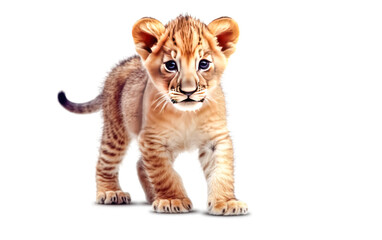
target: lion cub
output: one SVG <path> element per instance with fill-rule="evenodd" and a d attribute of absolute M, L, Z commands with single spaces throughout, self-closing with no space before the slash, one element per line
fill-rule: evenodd
<path fill-rule="evenodd" d="M 180 177 L 174 170 L 172 166 L 178 153 L 187 149 L 198 148 L 200 161 L 208 184 L 208 213 L 216 215 L 237 215 L 246 214 L 248 210 L 246 203 L 237 200 L 234 194 L 233 159 L 233 147 L 226 124 L 225 100 L 220 84 L 220 80 L 230 55 L 235 51 L 235 45 L 238 41 L 239 29 L 235 21 L 227 17 L 218 18 L 207 25 L 189 16 L 180 16 L 166 25 L 153 18 L 141 18 L 133 27 L 132 34 L 138 55 L 121 62 L 115 67 L 107 78 L 102 93 L 94 100 L 81 104 L 70 102 L 62 91 L 58 94 L 60 104 L 73 113 L 91 113 L 103 108 L 104 125 L 99 157 L 96 170 L 97 191 L 96 202 L 102 204 L 130 204 L 130 194 L 122 191 L 118 179 L 118 169 L 130 140 L 137 137 L 142 155 L 137 164 L 138 175 L 147 198 L 156 212 L 175 213 L 189 212 L 192 208 L 192 204 L 186 193 Z"/>

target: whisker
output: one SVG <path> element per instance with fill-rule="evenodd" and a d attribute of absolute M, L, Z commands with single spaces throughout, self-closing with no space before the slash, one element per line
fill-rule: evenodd
<path fill-rule="evenodd" d="M 176 91 L 170 91 L 170 94 L 173 95 L 184 95 Z"/>
<path fill-rule="evenodd" d="M 205 101 L 205 104 L 210 104 L 210 101 L 207 96 L 204 101 Z"/>
<path fill-rule="evenodd" d="M 168 102 L 169 101 L 165 101 L 162 107 L 162 108 L 159 113 L 163 113 L 162 112 L 167 104 Z"/>
<path fill-rule="evenodd" d="M 151 106 L 158 102 L 162 97 L 162 96 L 158 98 L 154 101 L 153 102 Z"/>
<path fill-rule="evenodd" d="M 167 100 L 164 98 L 162 98 L 161 101 L 159 101 L 154 109 L 155 110 L 164 102 Z"/>
<path fill-rule="evenodd" d="M 159 100 L 157 103 L 155 108 L 154 109 L 154 110 L 160 106 L 165 100 L 166 102 L 166 97 L 164 94 Z"/>
<path fill-rule="evenodd" d="M 153 102 L 151 106 L 152 106 L 156 103 L 157 103 L 156 107 L 154 108 L 155 110 L 158 106 L 158 103 L 160 106 L 160 102 L 167 97 L 166 96 L 164 93 L 163 95 L 162 95 L 157 99 Z"/>
<path fill-rule="evenodd" d="M 211 100 L 216 103 L 218 102 L 215 100 L 215 99 L 208 96 L 206 96 L 206 99 Z"/>

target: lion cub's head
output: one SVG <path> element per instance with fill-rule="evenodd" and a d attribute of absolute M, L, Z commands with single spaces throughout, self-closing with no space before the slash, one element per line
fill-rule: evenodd
<path fill-rule="evenodd" d="M 203 104 L 204 100 L 208 99 L 208 93 L 218 86 L 228 58 L 235 50 L 235 44 L 238 42 L 239 30 L 237 23 L 230 18 L 226 17 L 219 18 L 206 25 L 198 20 L 188 16 L 180 16 L 166 25 L 153 18 L 144 18 L 140 20 L 134 25 L 132 33 L 138 54 L 140 55 L 156 88 L 161 92 L 166 99 L 172 102 L 173 106 L 180 110 L 187 111 L 198 110 Z"/>

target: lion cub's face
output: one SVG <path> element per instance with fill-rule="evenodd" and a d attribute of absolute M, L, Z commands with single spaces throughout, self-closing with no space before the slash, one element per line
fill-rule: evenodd
<path fill-rule="evenodd" d="M 219 84 L 221 76 L 225 68 L 228 57 L 234 52 L 239 33 L 237 24 L 231 18 L 220 18 L 213 21 L 208 26 L 193 18 L 186 16 L 181 16 L 164 26 L 155 19 L 149 18 L 145 18 L 138 21 L 133 28 L 133 35 L 137 51 L 140 55 L 149 73 L 154 84 L 161 94 L 158 98 L 166 99 L 172 103 L 175 108 L 184 111 L 194 111 L 202 107 L 204 102 L 211 100 L 209 93 Z"/>

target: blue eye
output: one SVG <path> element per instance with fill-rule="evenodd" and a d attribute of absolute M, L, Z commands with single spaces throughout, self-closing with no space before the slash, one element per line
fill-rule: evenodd
<path fill-rule="evenodd" d="M 210 66 L 210 62 L 208 60 L 202 59 L 199 63 L 199 70 L 208 70 Z"/>
<path fill-rule="evenodd" d="M 175 61 L 171 60 L 166 62 L 165 61 L 165 66 L 166 70 L 170 71 L 171 72 L 177 71 L 177 65 Z"/>

